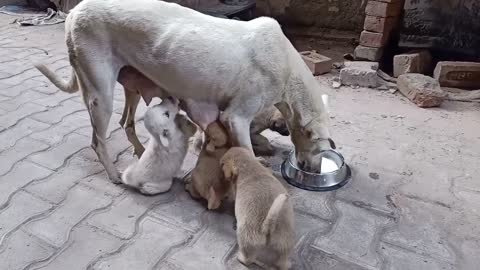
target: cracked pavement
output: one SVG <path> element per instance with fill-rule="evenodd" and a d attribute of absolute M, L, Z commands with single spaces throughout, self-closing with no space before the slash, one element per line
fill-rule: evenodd
<path fill-rule="evenodd" d="M 63 25 L 23 28 L 10 23 L 15 17 L 0 14 L 0 269 L 139 269 L 191 270 L 196 269 L 246 269 L 234 259 L 237 250 L 232 212 L 226 207 L 221 211 L 207 211 L 204 204 L 190 198 L 178 180 L 170 192 L 156 196 L 145 196 L 109 182 L 90 145 L 91 126 L 79 94 L 61 93 L 31 65 L 38 60 L 45 63 L 67 78 L 70 69 L 63 34 Z M 472 103 L 449 102 L 436 109 L 420 109 L 398 94 L 362 88 L 356 89 L 344 87 L 337 90 L 330 88 L 329 75 L 319 78 L 322 88 L 331 96 L 332 136 L 353 169 L 353 180 L 335 192 L 316 193 L 289 188 L 295 205 L 297 244 L 293 257 L 293 269 L 351 270 L 364 269 L 432 270 L 439 269 L 477 269 L 480 262 L 480 170 L 480 105 Z M 131 147 L 118 123 L 123 107 L 123 91 L 116 91 L 113 116 L 110 123 L 108 145 L 121 171 L 133 160 Z M 277 175 L 284 152 L 292 147 L 288 138 L 268 132 L 268 137 L 278 148 L 278 155 L 270 160 Z M 145 109 L 143 104 L 139 109 L 137 128 L 141 140 L 145 143 L 147 136 L 141 118 Z M 183 174 L 195 164 L 195 154 L 189 154 L 183 167 Z"/>

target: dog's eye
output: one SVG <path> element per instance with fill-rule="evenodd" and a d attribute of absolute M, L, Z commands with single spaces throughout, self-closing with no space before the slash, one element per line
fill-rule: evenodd
<path fill-rule="evenodd" d="M 169 118 L 170 115 L 168 111 L 167 111 L 163 114 L 168 118 Z"/>

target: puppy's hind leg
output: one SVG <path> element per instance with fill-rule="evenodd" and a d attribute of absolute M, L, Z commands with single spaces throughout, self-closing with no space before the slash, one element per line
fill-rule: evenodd
<path fill-rule="evenodd" d="M 91 145 L 105 169 L 110 180 L 114 183 L 121 183 L 120 175 L 115 167 L 111 158 L 109 155 L 106 143 L 106 134 L 109 122 L 112 114 L 113 106 L 113 91 L 116 80 L 116 76 L 118 72 L 114 67 L 104 64 L 99 64 L 97 60 L 86 63 L 94 63 L 98 66 L 85 64 L 83 65 L 77 65 L 76 71 L 88 111 L 90 115 L 91 124 L 93 129 Z"/>

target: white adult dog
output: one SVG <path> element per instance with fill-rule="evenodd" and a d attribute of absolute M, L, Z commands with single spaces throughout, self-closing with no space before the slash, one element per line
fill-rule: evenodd
<path fill-rule="evenodd" d="M 92 146 L 113 182 L 119 182 L 120 177 L 107 151 L 105 136 L 112 111 L 114 85 L 122 67 L 131 66 L 153 82 L 159 88 L 140 92 L 147 104 L 155 96 L 165 96 L 165 92 L 181 100 L 190 118 L 204 129 L 210 123 L 216 120 L 221 109 L 220 119 L 228 130 L 235 144 L 252 149 L 250 137 L 250 123 L 257 113 L 275 104 L 285 117 L 296 151 L 297 159 L 306 169 L 318 167 L 320 160 L 317 156 L 321 150 L 333 148 L 328 127 L 328 117 L 321 99 L 321 93 L 318 84 L 298 53 L 283 33 L 279 25 L 274 19 L 263 17 L 246 22 L 225 19 L 208 16 L 176 4 L 153 0 L 84 0 L 71 10 L 66 20 L 66 42 L 73 71 L 70 81 L 63 81 L 44 66 L 37 66 L 57 87 L 67 92 L 74 92 L 80 88 L 90 116 L 93 129 Z"/>
<path fill-rule="evenodd" d="M 122 182 L 127 185 L 135 188 L 144 194 L 152 195 L 168 191 L 172 184 L 175 175 L 181 167 L 187 152 L 189 138 L 196 132 L 196 126 L 188 120 L 185 116 L 179 114 L 178 102 L 173 99 L 164 99 L 161 104 L 148 108 L 145 114 L 144 120 L 145 126 L 150 134 L 150 139 L 145 151 L 138 161 L 128 166 L 122 176 Z"/>

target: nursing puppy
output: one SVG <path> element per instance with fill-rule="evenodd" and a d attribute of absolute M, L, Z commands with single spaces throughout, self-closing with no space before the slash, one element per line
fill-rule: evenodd
<path fill-rule="evenodd" d="M 179 114 L 178 102 L 172 98 L 168 98 L 163 100 L 160 104 L 152 107 L 147 110 L 144 117 L 145 126 L 150 134 L 150 139 L 144 153 L 138 161 L 130 165 L 121 176 L 122 182 L 127 185 L 135 188 L 144 194 L 152 195 L 168 191 L 171 187 L 174 176 L 180 169 L 187 152 L 188 144 L 188 139 L 196 132 L 196 126 L 188 120 L 185 116 Z"/>
<path fill-rule="evenodd" d="M 232 145 L 226 130 L 219 120 L 210 124 L 205 131 L 206 139 L 204 142 L 195 167 L 192 172 L 191 179 L 186 185 L 186 190 L 195 198 L 203 198 L 207 200 L 208 204 L 207 208 L 210 210 L 217 209 L 221 204 L 222 199 L 228 196 L 231 189 L 231 183 L 224 180 L 223 172 L 220 166 L 220 159 L 228 150 Z"/>
<path fill-rule="evenodd" d="M 294 246 L 293 217 L 293 208 L 286 190 L 280 182 L 272 175 L 271 171 L 258 162 L 248 150 L 234 146 L 222 157 L 220 162 L 226 180 L 232 182 L 235 193 L 235 214 L 237 222 L 237 238 L 239 249 L 238 260 L 243 264 L 248 265 L 257 261 L 258 251 L 266 250 L 275 254 L 275 268 L 281 270 L 287 270 L 290 264 L 288 258 Z"/>

